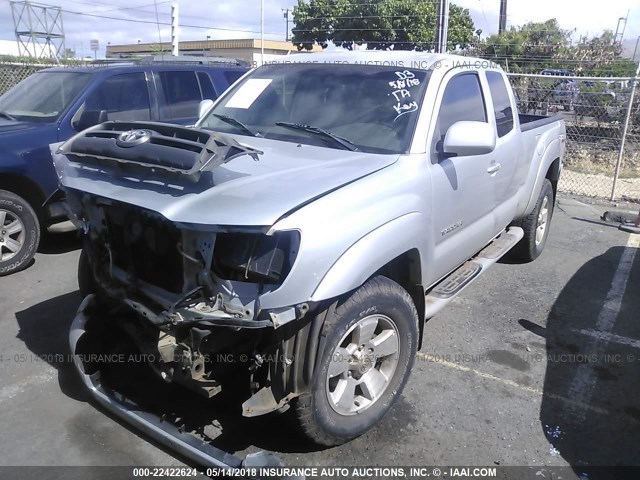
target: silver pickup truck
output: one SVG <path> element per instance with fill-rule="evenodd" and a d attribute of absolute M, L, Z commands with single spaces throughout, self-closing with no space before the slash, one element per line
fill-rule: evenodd
<path fill-rule="evenodd" d="M 519 114 L 508 80 L 499 67 L 482 60 L 414 52 L 349 52 L 290 56 L 246 74 L 203 115 L 194 129 L 156 123 L 108 122 L 86 130 L 63 144 L 53 156 L 72 219 L 85 234 L 78 276 L 84 299 L 70 332 L 70 345 L 83 380 L 99 403 L 195 460 L 227 458 L 218 452 L 203 457 L 202 444 L 146 411 L 142 413 L 106 386 L 101 371 L 110 367 L 93 354 L 118 351 L 125 338 L 149 358 L 149 371 L 211 398 L 232 383 L 246 382 L 242 413 L 249 417 L 287 408 L 303 433 L 318 444 L 333 445 L 348 441 L 372 428 L 393 405 L 407 381 L 426 322 L 505 254 L 530 262 L 540 255 L 547 239 L 565 145 L 563 120 Z"/>

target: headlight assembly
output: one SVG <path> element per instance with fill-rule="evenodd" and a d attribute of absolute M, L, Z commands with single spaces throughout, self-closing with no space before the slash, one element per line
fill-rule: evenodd
<path fill-rule="evenodd" d="M 281 284 L 290 271 L 296 257 L 300 243 L 300 234 L 296 231 L 282 231 L 271 235 L 247 233 L 228 233 L 218 234 L 216 240 L 214 248 L 213 269 L 218 276 L 224 279 L 256 283 Z"/>

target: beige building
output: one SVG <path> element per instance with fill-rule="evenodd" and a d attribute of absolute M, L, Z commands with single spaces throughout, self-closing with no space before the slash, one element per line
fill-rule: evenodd
<path fill-rule="evenodd" d="M 183 41 L 179 42 L 179 51 L 180 55 L 212 57 L 220 57 L 240 60 L 252 66 L 257 66 L 261 64 L 261 47 L 259 39 L 239 39 L 235 40 L 209 40 Z M 171 46 L 169 42 L 159 43 L 142 43 L 123 45 L 108 45 L 106 51 L 106 58 L 128 58 L 133 56 L 154 55 L 171 51 Z M 282 41 L 264 40 L 264 60 L 268 61 L 276 57 L 292 53 L 299 53 L 297 48 L 293 43 Z M 319 46 L 315 46 L 312 52 L 317 52 L 323 49 Z"/>

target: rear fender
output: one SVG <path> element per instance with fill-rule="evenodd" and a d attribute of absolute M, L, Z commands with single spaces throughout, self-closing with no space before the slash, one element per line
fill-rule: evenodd
<path fill-rule="evenodd" d="M 542 189 L 543 182 L 547 177 L 547 173 L 555 160 L 562 157 L 563 151 L 563 147 L 561 142 L 559 139 L 555 139 L 547 146 L 538 167 L 533 188 L 521 217 L 528 215 L 532 212 Z M 558 162 L 558 169 L 561 170 L 561 162 Z M 559 177 L 559 170 L 557 174 Z"/>

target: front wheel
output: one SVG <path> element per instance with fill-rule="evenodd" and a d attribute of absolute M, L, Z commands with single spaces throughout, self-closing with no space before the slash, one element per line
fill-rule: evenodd
<path fill-rule="evenodd" d="M 511 256 L 523 262 L 530 262 L 536 259 L 542 252 L 544 248 L 548 237 L 550 224 L 554 209 L 554 196 L 552 184 L 548 179 L 545 179 L 534 210 L 526 217 L 513 224 L 520 227 L 524 230 L 524 238 L 512 249 Z"/>
<path fill-rule="evenodd" d="M 21 197 L 9 191 L 0 190 L 0 277 L 16 272 L 27 267 L 36 253 L 40 240 L 40 227 L 38 218 L 34 210 L 28 202 Z"/>
<path fill-rule="evenodd" d="M 385 277 L 379 276 L 372 279 L 357 290 L 335 309 L 333 315 L 328 315 L 322 333 L 325 338 L 325 346 L 315 372 L 309 392 L 296 399 L 293 406 L 301 430 L 310 440 L 323 445 L 338 445 L 361 435 L 371 428 L 383 417 L 400 395 L 407 380 L 416 355 L 418 335 L 418 314 L 410 296 L 400 285 Z"/>

